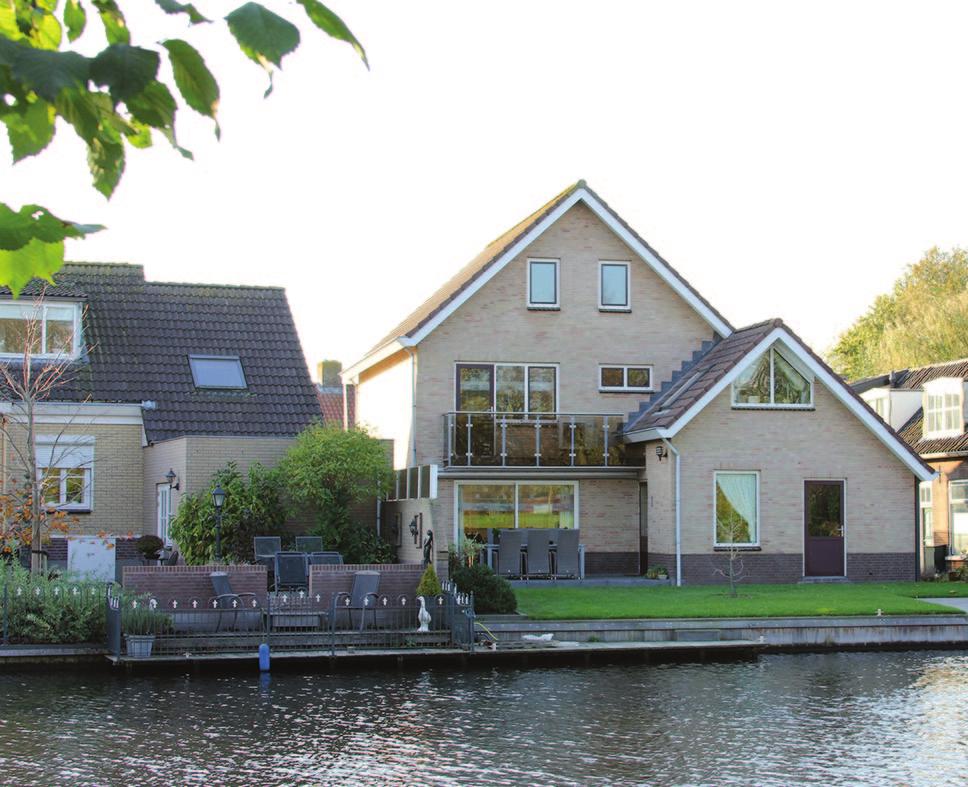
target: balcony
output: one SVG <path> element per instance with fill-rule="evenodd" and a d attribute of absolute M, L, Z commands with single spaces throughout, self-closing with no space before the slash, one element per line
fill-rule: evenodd
<path fill-rule="evenodd" d="M 542 413 L 503 413 L 459 411 L 444 413 L 445 463 L 446 467 L 617 467 L 626 466 L 626 445 L 619 440 L 618 430 L 624 419 L 620 414 Z"/>

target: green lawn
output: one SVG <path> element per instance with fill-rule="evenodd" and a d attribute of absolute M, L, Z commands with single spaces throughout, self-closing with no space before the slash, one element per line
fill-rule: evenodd
<path fill-rule="evenodd" d="M 515 588 L 519 611 L 535 619 L 586 619 L 736 617 L 772 617 L 872 615 L 880 608 L 883 614 L 921 614 L 958 613 L 955 609 L 917 600 L 921 597 L 968 597 L 968 583 L 931 583 L 896 582 L 892 583 L 755 585 L 739 585 L 737 598 L 730 597 L 724 586 L 641 587 Z"/>

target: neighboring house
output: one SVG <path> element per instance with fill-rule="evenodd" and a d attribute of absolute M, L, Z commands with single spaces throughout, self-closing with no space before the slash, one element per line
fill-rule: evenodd
<path fill-rule="evenodd" d="M 862 397 L 938 474 L 935 479 L 922 482 L 918 491 L 919 528 L 922 568 L 925 572 L 944 571 L 948 566 L 960 564 L 968 550 L 968 432 L 966 428 L 966 387 L 968 383 L 968 358 L 928 366 L 899 370 L 858 381 L 852 385 Z"/>
<path fill-rule="evenodd" d="M 323 421 L 328 424 L 339 424 L 345 429 L 352 429 L 355 425 L 355 388 L 351 385 L 344 385 L 339 377 L 343 366 L 337 361 L 323 361 L 318 364 L 317 368 L 320 382 L 316 383 L 317 396 L 322 413 Z"/>
<path fill-rule="evenodd" d="M 495 529 L 518 527 L 580 528 L 588 574 L 635 573 L 660 564 L 686 582 L 716 582 L 728 541 L 743 543 L 746 575 L 750 581 L 795 581 L 812 576 L 876 579 L 914 578 L 916 570 L 914 530 L 916 484 L 933 473 L 802 341 L 778 320 L 736 330 L 583 182 L 579 181 L 492 243 L 342 375 L 356 387 L 357 421 L 394 442 L 398 482 L 383 512 L 384 525 L 407 559 L 416 556 L 428 530 L 434 531 L 438 562 L 459 536 L 493 541 Z"/>
<path fill-rule="evenodd" d="M 75 515 L 82 533 L 134 534 L 155 533 L 168 540 L 168 527 L 183 495 L 207 489 L 213 472 L 234 460 L 244 472 L 255 460 L 269 466 L 280 458 L 295 435 L 321 414 L 284 291 L 279 288 L 146 282 L 142 266 L 125 264 L 67 263 L 56 277 L 56 285 L 31 284 L 17 302 L 0 293 L 0 359 L 11 365 L 20 363 L 24 320 L 36 307 L 36 296 L 44 292 L 45 336 L 69 336 L 61 361 L 70 363 L 65 381 L 38 410 L 38 461 L 42 464 L 61 463 L 56 504 Z M 62 429 L 75 447 L 67 451 L 50 449 Z M 17 409 L 9 400 L 0 403 L 5 414 Z M 12 452 L 5 445 L 3 455 L 9 463 Z"/>

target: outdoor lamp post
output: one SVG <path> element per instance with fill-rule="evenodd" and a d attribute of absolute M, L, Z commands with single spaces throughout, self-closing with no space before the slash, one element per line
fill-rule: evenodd
<path fill-rule="evenodd" d="M 222 511 L 226 496 L 225 492 L 218 483 L 212 491 L 212 498 L 215 509 L 216 521 L 216 530 L 215 559 L 216 563 L 221 563 L 221 543 L 220 539 L 222 516 Z"/>

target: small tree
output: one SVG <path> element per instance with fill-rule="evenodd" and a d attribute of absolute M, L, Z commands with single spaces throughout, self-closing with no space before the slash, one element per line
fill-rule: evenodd
<path fill-rule="evenodd" d="M 344 431 L 340 426 L 316 424 L 300 433 L 279 466 L 290 497 L 294 503 L 313 515 L 317 524 L 315 530 L 323 539 L 327 548 L 341 551 L 348 562 L 366 562 L 391 553 L 378 542 L 375 531 L 352 520 L 352 507 L 369 498 L 381 497 L 388 490 L 392 474 L 389 458 L 384 443 L 371 436 L 363 427 Z"/>
<path fill-rule="evenodd" d="M 745 519 L 729 505 L 725 511 L 718 507 L 717 526 L 717 541 L 725 546 L 726 568 L 716 568 L 716 572 L 728 580 L 730 591 L 730 596 L 737 597 L 737 584 L 744 576 L 744 566 L 742 545 L 749 543 L 749 526 Z"/>
<path fill-rule="evenodd" d="M 230 463 L 216 473 L 205 491 L 184 497 L 171 524 L 171 537 L 177 544 L 186 562 L 192 566 L 213 561 L 215 550 L 215 510 L 211 494 L 216 485 L 220 485 L 226 494 L 222 515 L 221 540 L 223 557 L 230 561 L 249 561 L 253 559 L 253 537 L 259 535 L 282 535 L 287 513 L 278 472 L 268 469 L 257 463 L 250 467 L 247 476 L 241 473 L 235 463 Z"/>

